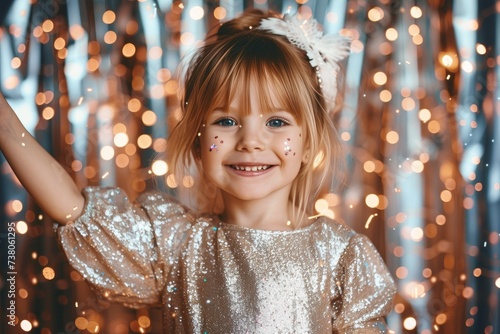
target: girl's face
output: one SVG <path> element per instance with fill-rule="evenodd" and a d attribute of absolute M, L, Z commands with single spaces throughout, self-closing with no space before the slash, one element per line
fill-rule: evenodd
<path fill-rule="evenodd" d="M 299 171 L 305 154 L 303 127 L 299 125 L 292 114 L 280 108 L 266 111 L 259 110 L 258 96 L 251 90 L 250 95 L 250 112 L 244 111 L 239 102 L 239 98 L 235 98 L 227 108 L 212 111 L 199 133 L 201 150 L 201 160 L 205 177 L 213 184 L 221 190 L 224 200 L 243 200 L 247 201 L 274 198 L 288 202 L 291 186 Z"/>

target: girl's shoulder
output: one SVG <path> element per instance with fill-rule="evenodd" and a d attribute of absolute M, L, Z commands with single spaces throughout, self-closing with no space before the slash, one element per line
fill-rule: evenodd
<path fill-rule="evenodd" d="M 327 217 L 320 217 L 317 222 L 313 223 L 321 226 L 321 233 L 326 234 L 330 238 L 335 238 L 347 242 L 352 238 L 358 235 L 353 229 L 344 223 L 338 221 Z"/>
<path fill-rule="evenodd" d="M 327 244 L 337 249 L 348 252 L 355 248 L 365 249 L 367 251 L 375 251 L 375 247 L 370 239 L 364 234 L 356 232 L 355 230 L 346 224 L 326 217 L 321 217 L 317 223 L 320 225 L 318 239 L 322 239 Z"/>
<path fill-rule="evenodd" d="M 185 221 L 192 222 L 195 220 L 195 215 L 189 208 L 181 203 L 178 199 L 171 195 L 161 191 L 151 191 L 140 195 L 135 202 L 147 212 L 151 220 L 157 220 L 168 221 L 174 219 L 180 219 Z"/>
<path fill-rule="evenodd" d="M 196 227 L 204 229 L 206 228 L 210 229 L 219 225 L 220 221 L 216 215 L 207 213 L 198 213 L 181 203 L 179 199 L 171 195 L 161 191 L 151 191 L 143 194 L 138 197 L 135 202 L 147 213 L 151 221 L 160 224 L 170 224 L 174 222 L 188 225 L 192 227 L 196 226 Z"/>

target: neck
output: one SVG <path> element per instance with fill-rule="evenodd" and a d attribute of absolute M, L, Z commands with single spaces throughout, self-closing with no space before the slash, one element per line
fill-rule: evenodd
<path fill-rule="evenodd" d="M 227 194 L 223 194 L 224 207 L 224 211 L 221 216 L 222 222 L 255 229 L 268 230 L 292 230 L 304 225 L 298 221 L 294 221 L 293 206 L 288 200 L 276 201 L 268 197 L 262 199 L 252 200 L 242 200 L 231 196 Z"/>

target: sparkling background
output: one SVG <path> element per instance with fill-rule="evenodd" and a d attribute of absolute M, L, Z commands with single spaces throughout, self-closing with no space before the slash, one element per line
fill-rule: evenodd
<path fill-rule="evenodd" d="M 306 18 L 314 15 L 328 33 L 339 31 L 354 38 L 352 54 L 346 64 L 344 108 L 336 115 L 339 132 L 345 144 L 350 175 L 349 187 L 339 194 L 330 194 L 317 203 L 318 212 L 336 217 L 371 238 L 384 257 L 397 282 L 399 292 L 388 322 L 393 333 L 500 333 L 499 291 L 500 287 L 499 249 L 500 229 L 500 127 L 498 78 L 500 61 L 496 32 L 500 29 L 500 2 L 485 0 L 440 0 L 418 1 L 308 0 L 200 1 L 142 0 L 136 1 L 17 0 L 0 2 L 0 88 L 31 133 L 73 176 L 78 185 L 121 186 L 133 198 L 166 179 L 165 191 L 192 186 L 193 180 L 186 177 L 180 185 L 169 177 L 167 164 L 154 159 L 179 113 L 176 98 L 178 85 L 173 74 L 181 56 L 197 44 L 211 27 L 240 13 L 246 7 L 270 8 L 280 12 L 298 10 Z M 2 290 L 1 326 L 9 333 L 160 333 L 161 322 L 158 310 L 129 310 L 117 305 L 102 305 L 93 298 L 79 274 L 70 269 L 55 240 L 50 221 L 29 198 L 4 160 L 0 160 L 0 224 L 2 254 L 6 254 L 7 223 L 16 222 L 16 301 L 17 327 L 6 325 L 7 282 L 5 256 L 1 256 L 0 286 Z"/>

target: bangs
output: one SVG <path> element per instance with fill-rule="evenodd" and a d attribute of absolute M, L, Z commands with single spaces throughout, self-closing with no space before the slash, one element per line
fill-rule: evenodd
<path fill-rule="evenodd" d="M 239 37 L 226 39 L 222 42 L 226 47 L 217 50 L 217 54 L 212 55 L 217 61 L 212 61 L 210 72 L 205 84 L 201 86 L 199 94 L 212 100 L 203 105 L 209 106 L 207 115 L 215 109 L 227 111 L 232 102 L 236 99 L 240 102 L 238 106 L 243 113 L 249 113 L 251 109 L 251 93 L 256 94 L 260 112 L 264 114 L 278 110 L 283 110 L 291 113 L 300 125 L 303 120 L 304 108 L 313 108 L 313 103 L 310 99 L 310 94 L 305 93 L 311 91 L 310 69 L 300 70 L 290 70 L 303 67 L 303 62 L 299 58 L 304 56 L 292 49 L 279 37 L 272 37 L 257 31 L 251 31 Z"/>

